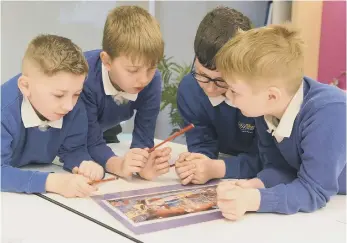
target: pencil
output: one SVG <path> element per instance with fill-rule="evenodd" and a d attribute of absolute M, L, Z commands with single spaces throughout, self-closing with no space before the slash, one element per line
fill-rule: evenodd
<path fill-rule="evenodd" d="M 116 180 L 114 179 L 118 179 L 119 178 L 115 176 L 110 178 L 105 179 L 97 180 L 89 182 L 88 184 L 93 185 L 100 183 L 111 181 Z M 74 167 L 72 171 L 73 174 L 78 174 L 78 167 Z"/>
<path fill-rule="evenodd" d="M 114 179 L 118 179 L 118 177 L 113 177 L 109 178 L 100 180 L 93 181 L 88 184 L 93 185 L 100 183 L 111 181 L 116 180 Z"/>
<path fill-rule="evenodd" d="M 189 125 L 177 132 L 176 132 L 165 140 L 157 145 L 150 149 L 149 148 L 149 153 L 154 151 L 155 149 L 164 144 L 170 141 L 171 141 L 177 137 L 194 128 L 194 126 L 195 125 L 191 124 Z"/>

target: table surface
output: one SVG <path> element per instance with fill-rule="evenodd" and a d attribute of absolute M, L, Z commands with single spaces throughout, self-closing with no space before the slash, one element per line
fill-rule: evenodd
<path fill-rule="evenodd" d="M 296 241 L 303 242 L 346 242 L 346 196 L 334 196 L 326 207 L 313 213 L 298 213 L 294 215 L 265 214 L 255 213 L 246 214 L 244 218 L 237 222 L 231 222 L 223 219 L 140 235 L 134 234 L 100 207 L 90 198 L 82 198 L 67 199 L 61 196 L 48 193 L 46 196 L 99 221 L 125 234 L 130 238 L 140 241 L 153 243 L 166 241 L 185 242 L 229 242 L 233 241 L 246 242 L 292 242 Z M 92 242 L 99 240 L 106 242 L 115 242 L 126 243 L 134 241 L 101 226 L 63 208 L 35 195 L 31 195 L 2 192 L 2 238 L 7 242 Z M 179 182 L 172 168 L 171 172 L 152 181 L 147 181 L 136 178 L 129 180 L 120 179 L 99 185 L 98 195 L 108 193 L 176 184 Z M 54 165 L 46 166 L 29 166 L 28 169 L 48 171 L 64 172 L 60 166 Z M 109 145 L 118 154 L 124 153 L 129 147 L 129 141 Z M 173 153 L 172 162 L 176 159 L 179 153 L 186 151 L 186 147 L 180 144 L 170 143 Z"/>

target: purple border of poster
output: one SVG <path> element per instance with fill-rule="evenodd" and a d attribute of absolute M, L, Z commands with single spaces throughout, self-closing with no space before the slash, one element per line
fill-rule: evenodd
<path fill-rule="evenodd" d="M 127 228 L 136 234 L 141 234 L 154 232 L 173 228 L 190 225 L 198 223 L 221 219 L 223 218 L 220 211 L 207 212 L 203 214 L 188 216 L 183 218 L 166 220 L 163 222 L 157 222 L 144 225 L 135 226 L 133 225 L 116 212 L 104 204 L 103 200 L 107 200 L 111 199 L 128 197 L 133 196 L 140 196 L 152 193 L 156 193 L 169 192 L 173 190 L 188 190 L 194 188 L 200 188 L 208 186 L 212 186 L 218 184 L 219 180 L 217 181 L 212 181 L 204 185 L 200 185 L 184 186 L 180 184 L 176 185 L 172 185 L 159 187 L 135 190 L 102 195 L 92 196 L 92 199 L 105 210 L 124 225 Z"/>

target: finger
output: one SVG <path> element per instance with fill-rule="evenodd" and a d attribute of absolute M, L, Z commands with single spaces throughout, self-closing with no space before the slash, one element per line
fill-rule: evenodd
<path fill-rule="evenodd" d="M 155 169 L 158 171 L 163 169 L 167 169 L 165 168 L 169 169 L 170 167 L 169 163 L 167 162 L 165 163 L 157 164 L 155 165 Z"/>
<path fill-rule="evenodd" d="M 146 162 L 148 159 L 142 155 L 136 154 L 132 154 L 131 158 L 132 160 L 136 160 L 144 162 Z"/>
<path fill-rule="evenodd" d="M 181 181 L 181 183 L 184 185 L 188 185 L 186 184 L 190 183 L 193 178 L 194 174 L 193 174 L 189 176 Z"/>
<path fill-rule="evenodd" d="M 230 190 L 234 188 L 239 187 L 234 184 L 237 182 L 232 181 L 234 182 L 223 182 L 219 183 L 216 189 L 218 195 L 219 194 L 223 194 L 225 191 Z"/>
<path fill-rule="evenodd" d="M 165 168 L 158 170 L 157 171 L 158 174 L 161 175 L 168 173 L 170 170 L 169 166 L 168 168 Z"/>
<path fill-rule="evenodd" d="M 169 147 L 166 147 L 162 149 L 161 152 L 161 156 L 168 156 L 172 151 L 173 150 Z"/>
<path fill-rule="evenodd" d="M 177 173 L 180 174 L 189 170 L 195 169 L 196 167 L 197 166 L 193 163 L 189 163 L 189 164 L 183 167 L 180 167 L 176 168 Z"/>
<path fill-rule="evenodd" d="M 104 170 L 102 167 L 98 172 L 96 176 L 96 180 L 101 180 L 104 176 Z"/>
<path fill-rule="evenodd" d="M 79 167 L 74 167 L 72 170 L 73 175 L 74 174 L 78 174 L 79 169 L 77 168 Z"/>
<path fill-rule="evenodd" d="M 186 166 L 193 164 L 195 165 L 194 162 L 190 161 L 186 161 L 182 162 L 176 162 L 176 166 L 174 167 L 178 168 Z"/>
<path fill-rule="evenodd" d="M 162 163 L 167 162 L 170 160 L 171 156 L 169 155 L 161 157 L 160 157 L 155 160 L 155 163 L 158 164 Z"/>
<path fill-rule="evenodd" d="M 195 179 L 194 178 L 191 182 L 194 184 L 204 184 L 202 181 Z"/>
<path fill-rule="evenodd" d="M 76 191 L 75 193 L 75 197 L 82 198 L 87 197 L 84 195 L 85 194 L 79 191 Z"/>
<path fill-rule="evenodd" d="M 240 193 L 239 191 L 234 189 L 229 189 L 231 190 L 227 190 L 222 193 L 218 194 L 217 192 L 217 196 L 218 200 L 234 200 L 240 197 Z"/>
<path fill-rule="evenodd" d="M 147 159 L 149 158 L 149 153 L 144 149 L 134 148 L 136 149 L 132 149 L 131 152 L 134 154 L 141 155 Z"/>
<path fill-rule="evenodd" d="M 82 182 L 81 180 L 79 184 L 78 182 L 78 187 L 79 191 L 83 193 L 84 195 L 88 195 L 88 196 L 93 192 L 97 190 L 97 188 L 89 184 L 92 182 L 88 180 L 82 180 Z"/>
<path fill-rule="evenodd" d="M 235 185 L 239 186 L 243 188 L 250 188 L 252 187 L 252 183 L 251 185 L 250 181 L 242 179 L 243 180 L 239 180 L 235 182 Z"/>
<path fill-rule="evenodd" d="M 236 221 L 240 218 L 236 215 L 231 213 L 222 213 L 223 216 L 227 219 L 231 221 Z"/>
<path fill-rule="evenodd" d="M 197 153 L 192 153 L 184 159 L 187 161 L 198 159 L 203 159 L 207 156 Z"/>
<path fill-rule="evenodd" d="M 180 154 L 178 159 L 177 162 L 183 162 L 187 156 L 188 156 L 192 153 L 188 152 L 185 152 Z"/>
<path fill-rule="evenodd" d="M 196 170 L 195 168 L 184 172 L 180 174 L 177 175 L 182 179 L 186 178 L 192 175 L 194 175 L 194 174 Z"/>
<path fill-rule="evenodd" d="M 144 161 L 134 160 L 130 160 L 128 166 L 136 167 L 140 167 L 141 168 L 145 167 L 145 163 Z"/>

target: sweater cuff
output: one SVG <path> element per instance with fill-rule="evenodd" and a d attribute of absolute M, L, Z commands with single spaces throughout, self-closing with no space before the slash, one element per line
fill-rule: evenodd
<path fill-rule="evenodd" d="M 265 169 L 261 171 L 257 174 L 257 178 L 261 180 L 263 183 L 266 189 L 267 188 L 272 187 L 274 186 L 272 182 L 271 184 L 271 171 L 267 169 Z"/>
<path fill-rule="evenodd" d="M 42 172 L 34 171 L 32 175 L 29 186 L 28 187 L 28 193 L 45 193 L 46 191 L 46 182 L 47 178 L 50 173 L 48 172 Z"/>
<path fill-rule="evenodd" d="M 80 152 L 78 153 L 71 153 L 67 159 L 66 157 L 64 163 L 63 167 L 64 169 L 70 171 L 68 172 L 72 172 L 73 168 L 75 167 L 79 167 L 82 162 L 88 160 L 93 160 L 87 152 Z"/>
<path fill-rule="evenodd" d="M 225 164 L 226 171 L 225 174 L 224 179 L 229 178 L 235 179 L 239 179 L 240 177 L 240 158 L 237 156 L 233 156 L 228 158 L 227 158 L 223 160 Z"/>
<path fill-rule="evenodd" d="M 259 208 L 257 212 L 276 212 L 277 207 L 279 202 L 279 198 L 275 191 L 271 188 L 271 189 L 262 188 L 264 189 L 259 189 L 261 197 L 260 207 Z"/>
<path fill-rule="evenodd" d="M 111 148 L 104 144 L 90 149 L 90 153 L 94 161 L 101 165 L 104 169 L 108 160 L 112 157 L 116 156 L 115 155 Z"/>

